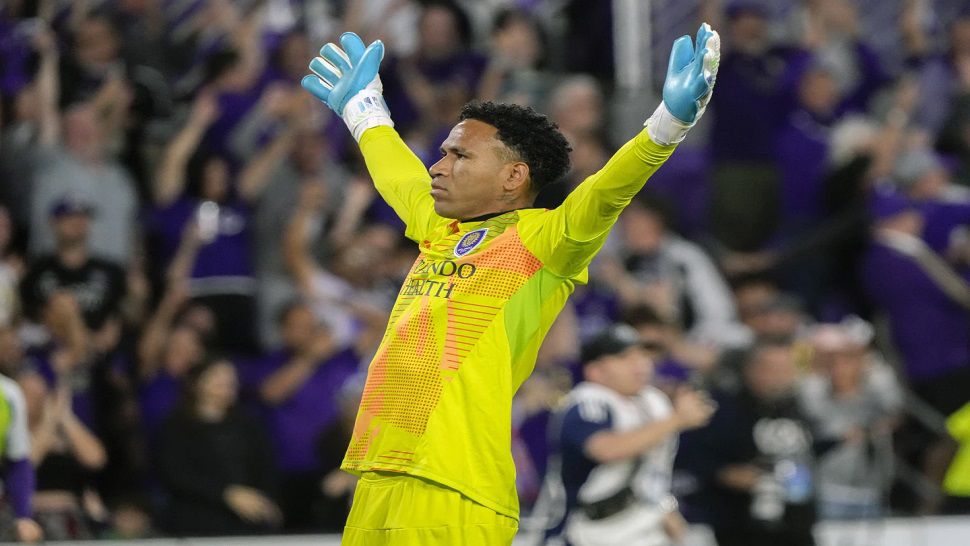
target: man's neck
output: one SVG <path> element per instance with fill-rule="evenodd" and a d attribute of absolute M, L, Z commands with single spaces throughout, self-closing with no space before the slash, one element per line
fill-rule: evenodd
<path fill-rule="evenodd" d="M 58 258 L 61 263 L 67 267 L 72 269 L 76 269 L 84 265 L 88 260 L 88 255 L 86 247 L 82 244 L 76 244 L 62 247 L 58 251 Z"/>
<path fill-rule="evenodd" d="M 521 200 L 517 202 L 500 203 L 500 206 L 496 206 L 479 213 L 471 214 L 463 218 L 455 218 L 460 222 L 473 222 L 484 221 L 513 211 L 532 207 L 533 203 L 532 201 Z"/>

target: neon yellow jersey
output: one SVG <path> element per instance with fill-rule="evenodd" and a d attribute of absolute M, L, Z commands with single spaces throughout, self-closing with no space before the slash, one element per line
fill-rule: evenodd
<path fill-rule="evenodd" d="M 370 366 L 355 429 L 342 468 L 355 473 L 371 470 L 401 472 L 419 476 L 457 490 L 469 498 L 500 513 L 518 519 L 515 470 L 511 454 L 511 402 L 515 392 L 532 371 L 540 344 L 577 282 L 586 283 L 588 265 L 603 244 L 618 215 L 675 148 L 654 144 L 644 131 L 622 147 L 604 167 L 577 187 L 557 210 L 521 209 L 476 222 L 458 222 L 435 214 L 428 172 L 391 127 L 376 127 L 365 132 L 359 144 L 378 191 L 406 223 L 406 235 L 419 244 L 420 252 L 400 292 L 380 346 Z"/>
<path fill-rule="evenodd" d="M 951 462 L 944 479 L 943 490 L 950 495 L 961 497 L 970 497 L 970 402 L 962 407 L 947 419 L 946 426 L 949 433 L 961 446 Z"/>

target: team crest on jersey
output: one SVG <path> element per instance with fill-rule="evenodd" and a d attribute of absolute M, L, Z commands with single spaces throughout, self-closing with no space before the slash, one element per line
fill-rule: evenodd
<path fill-rule="evenodd" d="M 482 243 L 485 239 L 488 229 L 489 228 L 481 228 L 467 233 L 459 240 L 454 250 L 454 254 L 458 257 L 461 257 L 469 253 Z"/>

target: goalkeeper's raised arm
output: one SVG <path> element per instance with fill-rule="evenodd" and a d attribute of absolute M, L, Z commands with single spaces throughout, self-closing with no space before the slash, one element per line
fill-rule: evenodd
<path fill-rule="evenodd" d="M 711 95 L 718 65 L 720 44 L 719 36 L 705 23 L 699 29 L 694 44 L 689 36 L 680 37 L 673 45 L 663 90 L 663 99 L 654 112 L 645 122 L 645 130 L 633 138 L 618 151 L 602 169 L 582 183 L 567 199 L 562 207 L 568 235 L 579 240 L 591 240 L 609 230 L 622 210 L 642 187 L 646 180 L 669 156 L 704 112 Z"/>
<path fill-rule="evenodd" d="M 328 42 L 321 48 L 319 56 L 311 60 L 309 66 L 313 74 L 305 76 L 301 82 L 303 87 L 341 117 L 359 144 L 368 169 L 379 192 L 406 224 L 408 237 L 419 242 L 425 237 L 430 226 L 441 218 L 435 214 L 430 193 L 431 178 L 426 168 L 393 129 L 394 125 L 383 97 L 379 69 L 384 53 L 384 45 L 379 39 L 366 47 L 358 34 L 347 32 L 340 37 L 340 46 Z"/>

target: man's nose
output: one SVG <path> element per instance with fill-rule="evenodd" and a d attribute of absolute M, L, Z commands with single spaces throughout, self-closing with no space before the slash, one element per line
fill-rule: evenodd
<path fill-rule="evenodd" d="M 429 170 L 432 177 L 446 175 L 447 173 L 447 157 L 443 157 L 433 164 Z"/>

